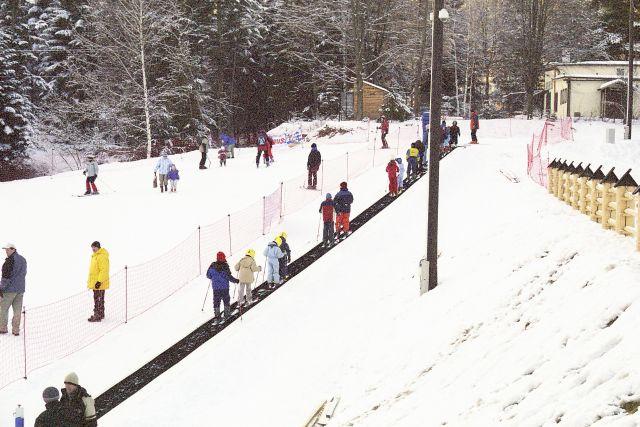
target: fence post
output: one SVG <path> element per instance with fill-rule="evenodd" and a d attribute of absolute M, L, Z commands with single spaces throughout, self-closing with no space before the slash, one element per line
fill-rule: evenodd
<path fill-rule="evenodd" d="M 128 266 L 125 265 L 125 314 L 125 323 L 129 322 L 128 321 Z"/>
<path fill-rule="evenodd" d="M 283 186 L 283 182 L 281 182 L 280 185 L 280 195 L 281 199 L 280 210 L 280 220 L 282 220 L 284 215 L 284 205 Z"/>
<path fill-rule="evenodd" d="M 263 236 L 266 234 L 266 196 L 263 196 L 263 228 L 262 232 Z"/>
<path fill-rule="evenodd" d="M 23 306 L 22 314 L 23 318 L 23 349 L 24 371 L 24 378 L 26 381 L 27 377 L 27 348 L 26 342 L 27 328 L 26 307 L 27 306 Z"/>
<path fill-rule="evenodd" d="M 347 151 L 346 156 L 346 179 L 348 183 L 349 177 L 349 154 Z"/>
<path fill-rule="evenodd" d="M 231 257 L 232 253 L 232 248 L 231 229 L 231 216 L 232 215 L 228 214 L 228 226 L 229 244 L 229 254 Z"/>
<path fill-rule="evenodd" d="M 199 271 L 199 275 L 203 274 L 202 273 L 201 258 L 201 226 L 198 226 L 197 230 L 198 234 L 198 257 Z"/>

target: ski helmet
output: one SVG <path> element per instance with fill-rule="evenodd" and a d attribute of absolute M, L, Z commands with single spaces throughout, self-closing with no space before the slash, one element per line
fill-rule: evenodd
<path fill-rule="evenodd" d="M 284 231 L 282 231 L 279 236 L 285 238 L 286 240 L 287 236 L 287 233 Z"/>
<path fill-rule="evenodd" d="M 255 258 L 255 250 L 251 249 L 248 249 L 246 253 L 246 255 L 247 255 L 253 258 L 254 256 Z"/>

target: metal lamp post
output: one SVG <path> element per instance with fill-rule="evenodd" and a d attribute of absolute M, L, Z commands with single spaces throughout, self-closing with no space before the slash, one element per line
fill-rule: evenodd
<path fill-rule="evenodd" d="M 634 15 L 635 9 L 634 0 L 630 0 L 629 11 L 629 47 L 628 70 L 628 85 L 625 124 L 625 134 L 624 139 L 631 140 L 633 113 L 633 105 L 634 93 L 633 86 L 634 64 Z"/>
<path fill-rule="evenodd" d="M 448 20 L 449 15 L 444 6 L 444 0 L 434 0 L 432 18 L 433 25 L 432 44 L 430 107 L 430 140 L 428 156 L 428 172 L 429 178 L 427 232 L 427 246 L 425 258 L 421 259 L 421 274 L 420 283 L 421 295 L 437 286 L 437 256 L 439 185 L 439 163 L 441 151 L 442 133 L 440 128 L 442 95 L 442 63 L 443 41 L 443 21 Z"/>

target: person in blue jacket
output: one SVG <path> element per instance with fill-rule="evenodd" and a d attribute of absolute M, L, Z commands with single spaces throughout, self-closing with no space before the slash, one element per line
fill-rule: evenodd
<path fill-rule="evenodd" d="M 239 280 L 233 277 L 228 263 L 227 263 L 225 255 L 223 252 L 218 252 L 216 256 L 216 261 L 211 264 L 207 271 L 207 277 L 211 280 L 213 291 L 213 299 L 214 313 L 216 321 L 220 321 L 220 306 L 221 300 L 224 304 L 224 318 L 228 318 L 230 315 L 230 305 L 229 282 L 239 283 Z"/>
<path fill-rule="evenodd" d="M 334 201 L 336 216 L 336 238 L 345 237 L 350 234 L 351 234 L 349 220 L 351 205 L 354 200 L 352 193 L 348 190 L 346 181 L 345 182 L 340 183 L 340 190 L 334 197 Z"/>
<path fill-rule="evenodd" d="M 230 158 L 234 159 L 234 151 L 236 143 L 236 140 L 232 137 L 226 134 L 221 132 L 220 135 L 220 139 L 227 152 L 230 154 Z"/>
<path fill-rule="evenodd" d="M 279 259 L 284 257 L 284 254 L 276 242 L 272 240 L 267 246 L 264 251 L 263 255 L 267 258 L 267 265 L 268 269 L 267 278 L 267 282 L 270 288 L 275 288 L 275 285 L 281 283 L 281 280 L 279 272 Z"/>

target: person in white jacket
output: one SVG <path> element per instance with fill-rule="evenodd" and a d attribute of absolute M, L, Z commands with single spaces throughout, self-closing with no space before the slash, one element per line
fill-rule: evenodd
<path fill-rule="evenodd" d="M 95 181 L 97 178 L 99 168 L 94 156 L 91 155 L 87 156 L 88 162 L 83 172 L 86 177 L 86 191 L 83 195 L 89 195 L 93 193 L 95 195 L 99 194 L 98 190 L 96 186 Z"/>
<path fill-rule="evenodd" d="M 267 260 L 268 271 L 267 276 L 267 282 L 270 288 L 275 288 L 275 285 L 281 283 L 279 272 L 279 259 L 285 256 L 280 248 L 274 240 L 268 244 L 263 253 Z"/>
<path fill-rule="evenodd" d="M 402 157 L 401 159 L 400 157 L 395 159 L 397 164 L 398 164 L 399 172 L 397 176 L 398 184 L 398 192 L 404 191 L 403 190 L 403 185 L 404 177 L 405 167 L 402 161 Z"/>
<path fill-rule="evenodd" d="M 154 169 L 154 177 L 158 172 L 158 179 L 161 192 L 168 191 L 168 181 L 167 176 L 173 163 L 168 157 L 167 153 L 165 151 L 158 160 L 156 165 Z"/>

